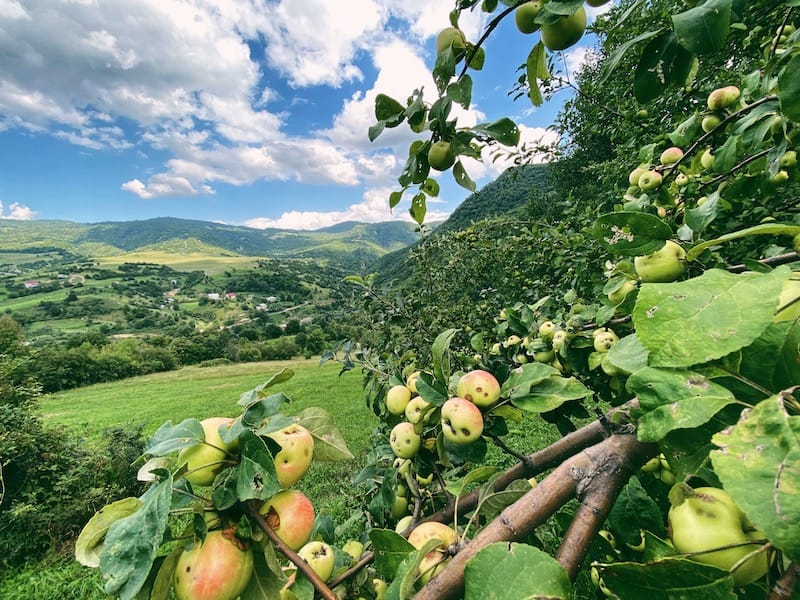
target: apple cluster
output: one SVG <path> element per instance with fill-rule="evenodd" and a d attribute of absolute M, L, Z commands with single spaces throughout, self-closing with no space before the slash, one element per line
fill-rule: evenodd
<path fill-rule="evenodd" d="M 576 44 L 584 35 L 587 24 L 587 17 L 585 8 L 581 5 L 570 15 L 562 15 L 558 13 L 552 13 L 547 10 L 547 3 L 540 0 L 529 0 L 517 6 L 514 12 L 515 25 L 522 34 L 531 34 L 540 31 L 541 40 L 545 47 L 552 51 L 562 51 Z M 610 0 L 587 0 L 586 4 L 591 7 L 598 7 L 605 4 Z M 553 15 L 558 15 L 553 19 Z"/>

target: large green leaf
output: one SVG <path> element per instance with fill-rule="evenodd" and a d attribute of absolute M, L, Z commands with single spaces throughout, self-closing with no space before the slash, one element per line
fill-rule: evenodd
<path fill-rule="evenodd" d="M 600 566 L 600 574 L 606 586 L 622 600 L 640 600 L 644 598 L 651 600 L 734 600 L 738 597 L 733 590 L 733 579 L 731 575 L 713 567 L 694 562 L 688 559 L 667 557 L 645 564 L 622 562 Z"/>
<path fill-rule="evenodd" d="M 531 387 L 537 385 L 553 375 L 559 375 L 558 370 L 548 364 L 536 362 L 530 362 L 515 368 L 510 372 L 508 377 L 501 386 L 501 396 L 505 398 L 511 398 L 522 397 L 526 395 L 530 392 Z"/>
<path fill-rule="evenodd" d="M 504 117 L 495 121 L 476 124 L 472 129 L 477 132 L 492 138 L 504 145 L 511 146 L 515 146 L 519 143 L 520 135 L 520 131 L 517 125 L 510 118 Z"/>
<path fill-rule="evenodd" d="M 299 424 L 308 429 L 314 439 L 314 461 L 343 461 L 353 459 L 353 455 L 349 450 L 343 437 L 335 426 L 332 415 L 320 407 L 310 407 L 299 413 Z"/>
<path fill-rule="evenodd" d="M 751 345 L 743 349 L 740 373 L 750 380 L 755 382 L 768 389 L 776 392 L 790 387 L 800 382 L 800 362 L 798 358 L 800 354 L 800 321 L 785 321 L 770 324 L 764 333 Z"/>
<path fill-rule="evenodd" d="M 663 247 L 665 240 L 670 239 L 672 235 L 671 229 L 665 222 L 654 215 L 638 212 L 616 212 L 600 216 L 594 223 L 592 233 L 595 238 L 611 252 L 627 256 L 633 256 L 650 254 Z"/>
<path fill-rule="evenodd" d="M 732 7 L 732 0 L 707 0 L 706 2 L 672 17 L 675 32 L 682 47 L 695 54 L 701 54 L 718 51 L 724 47 L 730 27 Z"/>
<path fill-rule="evenodd" d="M 375 99 L 375 116 L 377 120 L 382 121 L 390 120 L 395 118 L 399 115 L 405 113 L 405 107 L 396 100 L 384 94 L 378 93 Z"/>
<path fill-rule="evenodd" d="M 634 94 L 637 100 L 643 103 L 648 102 L 660 96 L 667 87 L 672 84 L 683 84 L 690 75 L 695 59 L 694 54 L 684 48 L 679 44 L 678 39 L 674 32 L 668 31 L 649 41 L 643 50 L 634 75 Z"/>
<path fill-rule="evenodd" d="M 163 456 L 198 443 L 204 441 L 205 437 L 202 426 L 197 418 L 189 418 L 174 426 L 169 422 L 163 424 L 153 435 L 147 442 L 145 448 L 145 454 L 153 456 Z"/>
<path fill-rule="evenodd" d="M 638 417 L 637 438 L 645 442 L 658 442 L 670 432 L 676 429 L 694 428 L 707 422 L 724 407 L 737 401 L 728 389 L 709 380 L 701 374 L 686 370 L 670 370 L 647 367 L 636 372 L 628 379 L 627 388 L 638 397 L 641 413 Z"/>
<path fill-rule="evenodd" d="M 278 385 L 287 381 L 293 377 L 294 371 L 289 368 L 284 368 L 277 373 L 271 376 L 267 381 L 253 389 L 240 395 L 238 405 L 247 407 L 256 402 L 264 396 L 263 392 L 273 386 Z"/>
<path fill-rule="evenodd" d="M 438 335 L 434 341 L 431 348 L 434 376 L 435 380 L 445 383 L 449 381 L 450 373 L 450 345 L 454 336 L 460 330 L 456 329 L 448 329 Z"/>
<path fill-rule="evenodd" d="M 279 575 L 269 568 L 266 561 L 261 553 L 256 552 L 254 558 L 254 567 L 252 575 L 246 588 L 240 597 L 240 600 L 280 600 L 282 597 L 280 593 L 280 589 L 285 582 L 285 578 L 282 579 Z"/>
<path fill-rule="evenodd" d="M 782 111 L 785 115 L 795 121 L 800 121 L 800 77 L 797 75 L 800 71 L 800 55 L 795 55 L 779 74 L 778 83 L 778 94 Z"/>
<path fill-rule="evenodd" d="M 566 600 L 572 597 L 570 580 L 565 570 L 552 556 L 537 548 L 526 544 L 499 542 L 486 546 L 467 562 L 464 573 L 465 583 L 464 600 L 519 600 L 535 598 L 560 599 Z"/>
<path fill-rule="evenodd" d="M 772 321 L 782 284 L 789 275 L 789 268 L 781 267 L 770 273 L 737 275 L 718 269 L 711 269 L 698 277 L 680 282 L 660 284 L 642 284 L 633 313 L 633 319 L 638 337 L 649 352 L 650 366 L 686 367 L 714 360 L 747 346 L 757 339 Z"/>
<path fill-rule="evenodd" d="M 549 75 L 547 64 L 545 48 L 541 40 L 531 49 L 526 62 L 526 72 L 529 88 L 528 96 L 534 106 L 541 106 L 543 102 L 543 97 L 539 85 L 538 79 L 547 79 Z"/>
<path fill-rule="evenodd" d="M 608 517 L 608 521 L 616 536 L 621 542 L 635 544 L 639 542 L 642 529 L 649 531 L 658 536 L 664 536 L 665 532 L 662 512 L 654 500 L 650 497 L 642 486 L 637 477 L 633 476 L 620 493 Z"/>
<path fill-rule="evenodd" d="M 789 415 L 784 407 L 782 395 L 777 395 L 761 402 L 743 416 L 735 426 L 718 433 L 711 439 L 718 449 L 711 452 L 712 463 L 724 487 L 750 519 L 778 549 L 782 550 L 792 561 L 800 560 L 800 417 Z"/>
<path fill-rule="evenodd" d="M 164 535 L 168 519 L 172 493 L 172 478 L 168 477 L 148 488 L 141 498 L 142 506 L 130 516 L 117 520 L 109 527 L 100 557 L 100 569 L 105 581 L 105 592 L 112 596 L 119 596 L 120 600 L 130 600 L 134 598 L 147 579 Z"/>
<path fill-rule="evenodd" d="M 373 545 L 374 562 L 376 570 L 381 577 L 388 580 L 393 580 L 396 576 L 398 568 L 403 561 L 414 551 L 414 547 L 404 538 L 392 530 L 386 529 L 372 529 L 368 535 Z"/>
<path fill-rule="evenodd" d="M 279 491 L 281 487 L 278 481 L 273 458 L 263 439 L 248 431 L 240 439 L 240 449 L 241 459 L 237 471 L 237 482 L 236 491 L 239 502 L 253 499 L 266 500 Z"/>
<path fill-rule="evenodd" d="M 608 354 L 608 360 L 610 364 L 626 373 L 633 373 L 646 366 L 649 354 L 634 332 L 622 338 L 615 344 L 612 347 Z"/>
<path fill-rule="evenodd" d="M 592 395 L 591 391 L 575 378 L 568 378 L 554 375 L 531 387 L 526 395 L 512 398 L 511 402 L 517 407 L 528 412 L 541 413 L 553 410 L 568 401 L 581 399 Z"/>
<path fill-rule="evenodd" d="M 82 565 L 95 568 L 99 567 L 103 541 L 110 526 L 119 519 L 129 516 L 141 508 L 142 504 L 139 498 L 129 497 L 108 504 L 95 513 L 83 528 L 75 544 L 75 558 Z"/>

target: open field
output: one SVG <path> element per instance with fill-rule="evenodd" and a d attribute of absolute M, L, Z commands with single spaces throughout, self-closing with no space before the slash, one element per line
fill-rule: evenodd
<path fill-rule="evenodd" d="M 184 253 L 186 254 L 164 251 L 137 251 L 119 255 L 102 257 L 97 259 L 98 263 L 105 268 L 113 268 L 125 263 L 146 263 L 166 265 L 173 269 L 180 271 L 202 271 L 209 275 L 219 274 L 231 268 L 254 268 L 260 259 L 257 257 L 233 255 L 216 255 L 194 252 Z"/>

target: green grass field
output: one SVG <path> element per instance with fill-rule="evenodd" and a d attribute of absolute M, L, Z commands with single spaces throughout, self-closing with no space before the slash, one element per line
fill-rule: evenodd
<path fill-rule="evenodd" d="M 137 251 L 119 255 L 102 257 L 97 259 L 100 265 L 105 268 L 116 267 L 124 263 L 149 263 L 166 265 L 178 271 L 203 271 L 208 275 L 213 275 L 221 273 L 231 268 L 251 268 L 256 266 L 258 262 L 258 257 L 232 255 L 222 255 L 198 252 L 179 253 L 167 251 L 150 251 Z"/>

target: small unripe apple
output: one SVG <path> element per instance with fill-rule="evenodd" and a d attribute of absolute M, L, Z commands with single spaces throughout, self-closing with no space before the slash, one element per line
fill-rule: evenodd
<path fill-rule="evenodd" d="M 420 375 L 421 375 L 421 371 L 415 371 L 410 374 L 406 380 L 406 387 L 410 390 L 412 394 L 419 394 L 417 387 L 417 381 Z"/>
<path fill-rule="evenodd" d="M 711 131 L 718 126 L 723 120 L 721 116 L 717 114 L 709 114 L 704 116 L 701 122 L 701 127 L 703 131 L 707 133 Z"/>
<path fill-rule="evenodd" d="M 385 402 L 387 410 L 392 414 L 397 415 L 404 415 L 405 409 L 411 398 L 412 392 L 406 385 L 395 385 L 388 390 L 386 395 Z"/>
<path fill-rule="evenodd" d="M 301 492 L 297 490 L 283 490 L 274 495 L 259 508 L 259 513 L 263 515 L 268 524 L 283 542 L 296 551 L 308 541 L 313 529 L 315 517 L 315 512 L 311 501 Z"/>
<path fill-rule="evenodd" d="M 228 452 L 236 448 L 236 443 L 228 444 L 224 443 L 219 434 L 219 427 L 232 423 L 235 419 L 219 417 L 214 417 L 200 421 L 204 435 L 204 441 L 182 449 L 178 455 L 178 464 L 187 463 L 187 471 L 183 477 L 193 485 L 210 486 L 217 475 L 225 465 L 224 461 L 228 456 Z"/>
<path fill-rule="evenodd" d="M 356 561 L 358 561 L 363 553 L 364 544 L 357 540 L 349 540 L 343 545 L 342 550 L 348 554 Z"/>
<path fill-rule="evenodd" d="M 446 171 L 455 163 L 455 156 L 452 151 L 450 143 L 446 141 L 439 141 L 431 145 L 428 154 L 428 161 L 431 168 L 440 171 Z"/>
<path fill-rule="evenodd" d="M 770 177 L 770 183 L 777 185 L 781 185 L 789 180 L 789 173 L 785 170 L 779 170 L 776 174 Z"/>
<path fill-rule="evenodd" d="M 578 42 L 582 37 L 586 28 L 587 20 L 586 12 L 583 6 L 580 6 L 574 14 L 563 17 L 552 23 L 543 24 L 541 28 L 541 41 L 549 50 L 554 51 L 564 50 Z"/>
<path fill-rule="evenodd" d="M 503 347 L 507 348 L 511 346 L 519 345 L 522 341 L 521 337 L 515 334 L 510 335 L 504 342 L 502 342 Z"/>
<path fill-rule="evenodd" d="M 739 99 L 741 92 L 738 87 L 732 85 L 716 89 L 709 94 L 707 101 L 708 110 L 720 110 L 728 107 L 734 104 Z"/>
<path fill-rule="evenodd" d="M 634 281 L 626 279 L 617 289 L 609 293 L 608 296 L 609 301 L 616 305 L 622 303 L 629 294 L 638 287 Z"/>
<path fill-rule="evenodd" d="M 408 459 L 414 457 L 418 452 L 421 442 L 420 436 L 415 432 L 413 424 L 406 421 L 396 424 L 390 434 L 390 445 L 396 457 Z"/>
<path fill-rule="evenodd" d="M 436 39 L 436 43 L 437 53 L 441 53 L 446 49 L 452 47 L 456 55 L 465 50 L 466 46 L 466 39 L 462 31 L 454 27 L 447 27 L 440 31 Z"/>
<path fill-rule="evenodd" d="M 177 560 L 173 577 L 173 586 L 177 600 L 236 600 L 247 586 L 253 571 L 254 562 L 252 549 L 236 537 L 232 530 L 209 531 L 203 542 L 196 541 L 190 549 L 182 551 Z"/>
<path fill-rule="evenodd" d="M 673 281 L 682 275 L 686 268 L 686 252 L 680 245 L 671 240 L 667 240 L 664 246 L 656 252 L 648 255 L 635 257 L 634 262 L 636 273 L 643 282 L 650 283 L 663 283 Z"/>
<path fill-rule="evenodd" d="M 676 177 L 675 180 L 675 184 L 679 187 L 683 187 L 689 184 L 689 179 L 687 175 L 683 173 L 679 173 Z"/>
<path fill-rule="evenodd" d="M 388 589 L 388 585 L 386 581 L 378 578 L 374 578 L 373 581 L 373 586 L 375 593 L 375 600 L 383 600 Z"/>
<path fill-rule="evenodd" d="M 557 352 L 564 348 L 567 340 L 567 335 L 566 331 L 562 330 L 557 330 L 553 335 L 552 345 L 554 350 Z"/>
<path fill-rule="evenodd" d="M 662 176 L 659 172 L 652 170 L 643 172 L 638 180 L 639 188 L 645 191 L 649 191 L 655 189 L 661 185 L 662 180 Z"/>
<path fill-rule="evenodd" d="M 644 174 L 648 170 L 642 167 L 637 167 L 629 174 L 628 181 L 631 186 L 638 186 L 639 180 L 642 174 Z"/>
<path fill-rule="evenodd" d="M 681 148 L 677 147 L 670 147 L 663 151 L 660 157 L 660 160 L 663 165 L 671 165 L 677 163 L 683 156 L 683 152 Z"/>
<path fill-rule="evenodd" d="M 708 169 L 712 169 L 714 162 L 714 156 L 712 151 L 709 147 L 701 154 L 700 161 L 703 168 Z"/>
<path fill-rule="evenodd" d="M 289 488 L 300 480 L 308 469 L 313 459 L 314 445 L 313 437 L 310 432 L 299 424 L 294 424 L 267 435 L 283 448 L 273 457 L 278 480 L 282 487 Z"/>
<path fill-rule="evenodd" d="M 391 517 L 394 519 L 399 519 L 408 513 L 409 503 L 408 498 L 404 496 L 397 495 L 393 504 L 391 511 Z"/>
<path fill-rule="evenodd" d="M 484 427 L 483 417 L 479 408 L 467 399 L 456 397 L 446 401 L 441 409 L 441 421 L 443 433 L 446 439 L 455 444 L 469 444 L 480 438 Z"/>
<path fill-rule="evenodd" d="M 448 558 L 445 554 L 446 549 L 458 541 L 458 535 L 452 528 L 442 523 L 429 521 L 421 523 L 411 533 L 408 538 L 409 543 L 419 551 L 430 539 L 438 539 L 441 543 L 427 554 L 419 566 L 420 584 L 425 585 L 436 574 L 440 571 L 443 564 Z"/>
<path fill-rule="evenodd" d="M 593 344 L 595 351 L 601 353 L 607 353 L 611 348 L 619 339 L 617 335 L 612 331 L 609 330 L 594 337 Z"/>
<path fill-rule="evenodd" d="M 557 328 L 556 324 L 552 321 L 549 320 L 542 323 L 539 327 L 539 336 L 546 340 L 551 340 Z"/>
<path fill-rule="evenodd" d="M 539 0 L 532 0 L 522 4 L 515 9 L 515 22 L 518 29 L 521 33 L 528 34 L 534 33 L 540 28 L 540 24 L 535 21 L 544 4 Z"/>
<path fill-rule="evenodd" d="M 406 515 L 401 517 L 397 523 L 395 527 L 395 533 L 401 534 L 406 531 L 413 522 L 413 515 Z"/>
<path fill-rule="evenodd" d="M 298 556 L 303 559 L 324 582 L 331 576 L 335 565 L 335 556 L 333 548 L 325 542 L 316 540 L 308 543 L 301 548 L 298 552 Z"/>
<path fill-rule="evenodd" d="M 464 398 L 474 403 L 476 406 L 484 408 L 493 404 L 499 399 L 501 386 L 495 377 L 490 373 L 484 370 L 476 369 L 465 374 L 459 379 L 456 390 L 456 393 L 459 397 Z"/>
<path fill-rule="evenodd" d="M 780 165 L 782 169 L 788 169 L 796 167 L 797 163 L 797 154 L 795 150 L 790 150 L 785 152 L 782 156 L 780 161 Z"/>

